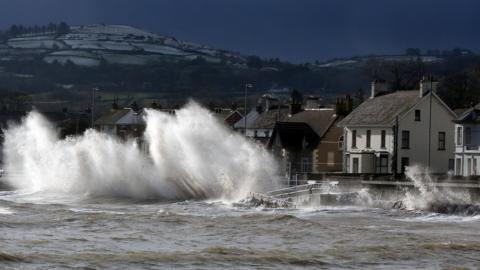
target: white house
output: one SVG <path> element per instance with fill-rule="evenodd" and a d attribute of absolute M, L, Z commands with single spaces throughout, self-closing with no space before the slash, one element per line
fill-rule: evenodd
<path fill-rule="evenodd" d="M 130 108 L 125 108 L 121 109 L 112 109 L 104 114 L 98 119 L 95 122 L 95 128 L 100 131 L 111 135 L 115 135 L 123 138 L 132 137 L 137 137 L 141 136 L 146 125 L 144 119 L 145 112 L 143 109 L 138 111 L 138 112 Z"/>
<path fill-rule="evenodd" d="M 480 175 L 480 170 L 479 166 L 480 158 L 480 104 L 477 104 L 476 106 L 468 110 L 459 116 L 455 121 L 455 174 L 461 176 L 475 176 Z"/>
<path fill-rule="evenodd" d="M 247 135 L 247 137 L 253 137 L 254 130 L 250 128 L 252 125 L 259 116 L 259 113 L 254 109 L 253 109 L 245 116 L 244 116 L 238 121 L 233 125 L 234 130 L 244 133 L 246 129 Z M 244 127 L 246 126 L 247 128 Z"/>
<path fill-rule="evenodd" d="M 246 119 L 247 125 L 246 132 L 246 136 L 255 140 L 263 143 L 267 143 L 271 136 L 273 132 L 276 123 L 285 120 L 290 114 L 290 108 L 276 108 L 260 112 L 253 110 L 247 114 Z M 240 132 L 244 133 L 245 129 L 245 117 L 234 124 L 234 129 Z"/>
<path fill-rule="evenodd" d="M 437 82 L 423 79 L 420 83 L 420 89 L 416 90 L 389 92 L 387 82 L 378 80 L 372 82 L 371 96 L 337 125 L 344 128 L 344 172 L 351 173 L 382 174 L 403 173 L 406 166 L 417 164 L 429 168 L 429 173 L 444 173 L 453 169 L 454 135 L 453 131 L 455 114 L 435 93 Z"/>

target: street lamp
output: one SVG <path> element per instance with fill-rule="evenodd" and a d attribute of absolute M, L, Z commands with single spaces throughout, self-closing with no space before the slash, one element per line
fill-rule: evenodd
<path fill-rule="evenodd" d="M 93 130 L 94 126 L 94 116 L 95 100 L 95 92 L 100 90 L 96 87 L 95 87 L 93 88 L 92 89 L 91 106 L 91 127 Z"/>
<path fill-rule="evenodd" d="M 247 135 L 247 113 L 248 115 L 247 106 L 247 96 L 248 88 L 252 88 L 253 86 L 252 84 L 248 83 L 246 83 L 245 86 L 244 106 L 245 115 L 244 116 L 244 128 L 245 138 Z"/>

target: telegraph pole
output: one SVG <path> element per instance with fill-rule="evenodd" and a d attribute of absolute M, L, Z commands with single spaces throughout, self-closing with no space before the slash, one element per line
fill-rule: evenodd
<path fill-rule="evenodd" d="M 93 87 L 92 89 L 91 106 L 91 127 L 93 130 L 94 126 L 94 118 L 95 102 L 95 92 L 100 90 L 96 87 Z"/>
<path fill-rule="evenodd" d="M 248 112 L 247 107 L 247 96 L 248 88 L 252 88 L 253 86 L 252 84 L 248 83 L 246 83 L 245 86 L 244 107 L 244 113 L 245 111 L 244 120 L 244 134 L 246 138 L 247 136 L 247 116 Z"/>

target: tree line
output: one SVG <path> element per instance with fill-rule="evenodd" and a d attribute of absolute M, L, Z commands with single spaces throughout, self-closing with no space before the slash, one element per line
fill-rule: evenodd
<path fill-rule="evenodd" d="M 16 24 L 12 25 L 7 29 L 3 31 L 0 31 L 0 41 L 5 41 L 11 38 L 19 37 L 19 36 L 31 34 L 49 34 L 62 35 L 66 34 L 70 32 L 70 26 L 65 22 L 57 23 L 51 23 L 44 25 L 25 26 L 21 24 Z"/>

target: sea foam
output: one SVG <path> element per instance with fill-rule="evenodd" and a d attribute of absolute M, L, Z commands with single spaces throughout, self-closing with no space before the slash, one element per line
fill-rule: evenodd
<path fill-rule="evenodd" d="M 146 110 L 146 129 L 143 137 L 148 146 L 148 153 L 144 153 L 135 140 L 123 141 L 115 137 L 92 130 L 87 130 L 84 135 L 60 139 L 55 128 L 40 113 L 32 112 L 23 119 L 22 123 L 5 130 L 4 154 L 6 161 L 5 168 L 11 177 L 7 180 L 16 188 L 33 192 L 88 196 L 105 196 L 141 199 L 180 200 L 191 199 L 216 199 L 235 200 L 246 197 L 249 192 L 262 190 L 276 186 L 277 165 L 273 157 L 262 147 L 229 130 L 208 111 L 192 101 L 173 115 L 153 110 Z"/>

